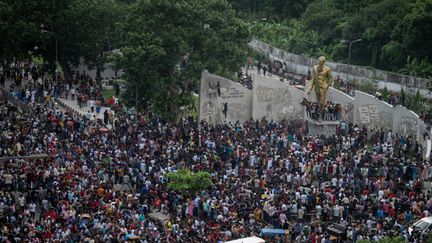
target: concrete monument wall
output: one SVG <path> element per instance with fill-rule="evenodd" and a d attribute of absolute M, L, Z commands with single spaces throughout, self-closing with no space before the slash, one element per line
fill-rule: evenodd
<path fill-rule="evenodd" d="M 401 135 L 410 136 L 416 137 L 418 141 L 422 141 L 423 137 L 423 133 L 426 132 L 426 124 L 421 120 L 417 114 L 410 110 L 405 107 L 399 105 L 395 107 L 393 115 L 393 131 Z"/>
<path fill-rule="evenodd" d="M 270 77 L 254 76 L 253 92 L 238 83 L 204 71 L 201 78 L 200 96 L 199 119 L 207 121 L 212 124 L 220 124 L 224 122 L 229 122 L 234 123 L 238 121 L 242 123 L 251 119 L 259 120 L 265 117 L 268 120 L 279 121 L 284 118 L 289 119 L 296 119 L 305 118 L 305 108 L 301 103 L 305 95 L 304 91 L 297 88 L 286 83 Z M 392 129 L 394 133 L 413 136 L 418 142 L 423 142 L 423 133 L 426 132 L 426 125 L 413 111 L 401 106 L 394 107 L 389 104 L 378 99 L 371 95 L 357 90 L 354 98 L 334 88 L 330 88 L 328 92 L 328 100 L 337 104 L 341 104 L 343 108 L 341 120 L 376 130 L 383 128 L 384 130 Z M 315 95 L 312 91 L 308 99 L 315 102 Z M 226 118 L 223 112 L 225 102 L 227 105 L 227 113 Z M 218 97 L 218 82 L 220 89 L 220 97 Z"/>
<path fill-rule="evenodd" d="M 341 104 L 342 108 L 341 120 L 343 120 L 349 123 L 353 123 L 354 121 L 354 115 L 355 99 L 352 97 L 339 90 L 330 87 L 328 91 L 327 100 L 332 102 L 336 104 Z"/>
<path fill-rule="evenodd" d="M 252 116 L 254 120 L 259 120 L 265 117 L 267 120 L 280 121 L 284 118 L 289 119 L 298 119 L 304 115 L 304 106 L 300 104 L 303 100 L 304 92 L 288 84 L 272 78 L 260 76 L 255 76 L 253 87 L 253 103 Z"/>
<path fill-rule="evenodd" d="M 386 130 L 393 129 L 393 116 L 395 112 L 393 106 L 376 98 L 373 96 L 366 93 L 359 91 L 355 91 L 355 115 L 354 120 L 357 125 L 361 126 L 365 126 L 371 129 L 378 130 L 382 128 Z"/>
<path fill-rule="evenodd" d="M 252 118 L 252 91 L 246 88 L 240 84 L 205 71 L 201 75 L 200 98 L 199 120 L 205 120 L 212 124 L 220 124 L 224 121 L 234 123 L 238 121 L 242 123 Z M 227 102 L 227 113 L 226 118 L 223 113 L 224 105 Z M 220 96 L 218 99 L 218 93 L 217 86 L 218 82 L 220 86 Z"/>

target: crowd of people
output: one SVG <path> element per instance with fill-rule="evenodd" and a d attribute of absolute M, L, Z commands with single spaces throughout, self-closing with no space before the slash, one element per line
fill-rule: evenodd
<path fill-rule="evenodd" d="M 49 73 L 47 68 L 30 61 L 15 61 L 7 65 L 0 65 L 0 86 L 6 88 L 5 84 L 7 80 L 12 82 L 8 90 L 21 100 L 34 104 L 43 102 L 48 103 L 53 99 L 62 98 L 76 100 L 79 107 L 87 107 L 93 112 L 99 110 L 101 106 L 106 104 L 102 93 L 103 89 L 101 85 L 97 85 L 95 81 L 87 74 L 73 71 L 72 78 L 66 81 L 63 74 L 59 73 L 52 75 Z"/>
<path fill-rule="evenodd" d="M 327 227 L 335 222 L 347 228 L 347 241 L 366 239 L 373 240 L 392 235 L 402 236 L 409 241 L 423 242 L 427 239 L 408 233 L 407 229 L 418 219 L 430 215 L 432 204 L 431 191 L 422 189 L 422 182 L 430 181 L 432 174 L 429 162 L 422 158 L 424 148 L 412 138 L 395 134 L 390 130 L 373 131 L 341 121 L 337 135 L 309 137 L 307 124 L 302 121 L 269 122 L 265 120 L 223 125 L 213 125 L 189 118 L 176 123 L 167 122 L 160 118 L 138 115 L 127 110 L 116 112 L 116 119 L 107 112 L 102 120 L 91 120 L 56 105 L 55 97 L 70 95 L 75 98 L 84 95 L 96 101 L 100 94 L 91 82 L 84 82 L 72 92 L 73 85 L 54 80 L 42 72 L 36 65 L 30 63 L 16 64 L 6 71 L 5 79 L 15 82 L 9 89 L 36 112 L 29 114 L 12 105 L 3 92 L 0 98 L 0 157 L 27 156 L 31 157 L 4 159 L 0 165 L 0 241 L 23 242 L 59 241 L 114 242 L 133 239 L 143 242 L 215 242 L 260 234 L 262 228 L 279 228 L 288 230 L 286 235 L 266 238 L 267 242 L 329 242 L 330 236 Z M 166 174 L 182 168 L 210 172 L 213 186 L 207 190 L 189 197 L 168 189 Z M 339 120 L 337 105 L 328 103 L 326 118 Z M 148 216 L 150 212 L 159 212 L 169 217 L 168 221 L 161 222 Z"/>
<path fill-rule="evenodd" d="M 0 106 L 0 157 L 48 154 L 48 158 L 5 159 L 0 165 L 0 198 L 1 240 L 20 242 L 62 241 L 69 242 L 116 242 L 129 239 L 136 239 L 142 242 L 215 242 L 259 234 L 263 227 L 287 229 L 287 235 L 267 238 L 268 242 L 329 242 L 328 226 L 333 223 L 344 225 L 348 232 L 348 242 L 360 239 L 376 239 L 393 234 L 409 238 L 407 227 L 420 218 L 430 215 L 432 192 L 422 190 L 421 183 L 430 179 L 432 172 L 428 161 L 422 159 L 422 147 L 411 137 L 404 137 L 386 130 L 372 131 L 345 123 L 338 133 L 330 137 L 312 137 L 307 135 L 307 125 L 301 121 L 283 121 L 276 123 L 265 121 L 250 121 L 243 124 L 210 125 L 203 121 L 188 119 L 173 124 L 156 117 L 149 118 L 129 112 L 119 113 L 111 130 L 103 120 L 91 120 L 64 111 L 50 101 L 34 106 L 37 116 L 19 111 L 2 96 Z M 176 171 L 181 168 L 210 172 L 213 185 L 207 190 L 189 197 L 168 189 L 166 173 Z M 170 218 L 163 224 L 147 215 L 151 212 L 160 212 Z"/>
<path fill-rule="evenodd" d="M 432 124 L 432 110 L 429 112 L 422 112 L 419 114 L 419 118 L 423 120 L 426 124 Z"/>
<path fill-rule="evenodd" d="M 336 104 L 331 101 L 327 101 L 327 102 L 322 113 L 320 111 L 318 102 L 313 102 L 308 105 L 305 105 L 308 117 L 315 120 L 334 121 L 340 121 L 342 112 L 342 108 L 340 104 Z"/>
<path fill-rule="evenodd" d="M 245 72 L 239 71 L 238 74 L 238 82 L 247 88 L 251 90 L 253 89 L 253 83 L 252 76 L 247 71 Z"/>

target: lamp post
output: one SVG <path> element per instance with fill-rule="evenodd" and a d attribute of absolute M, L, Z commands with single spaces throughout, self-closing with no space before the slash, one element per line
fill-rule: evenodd
<path fill-rule="evenodd" d="M 362 41 L 362 39 L 358 39 L 354 40 L 341 40 L 342 43 L 349 43 L 348 61 L 348 63 L 347 61 L 349 67 L 350 63 L 351 51 L 352 45 L 353 43 Z M 348 83 L 348 78 L 349 72 L 347 69 L 347 81 Z"/>

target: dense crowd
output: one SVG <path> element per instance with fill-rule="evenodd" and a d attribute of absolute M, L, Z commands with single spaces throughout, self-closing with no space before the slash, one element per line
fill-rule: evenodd
<path fill-rule="evenodd" d="M 332 223 L 339 223 L 347 227 L 350 241 L 362 238 L 376 239 L 389 234 L 402 235 L 415 220 L 430 214 L 432 200 L 430 191 L 421 191 L 421 182 L 428 181 L 432 173 L 429 163 L 421 159 L 422 147 L 411 138 L 394 134 L 390 131 L 370 131 L 345 122 L 338 135 L 330 137 L 307 137 L 307 126 L 299 121 L 268 122 L 264 120 L 215 126 L 189 119 L 176 123 L 168 123 L 156 117 L 149 119 L 126 112 L 118 117 L 114 129 L 106 129 L 103 120 L 92 121 L 63 111 L 55 106 L 44 104 L 35 106 L 37 117 L 22 113 L 1 98 L 1 115 L 0 157 L 47 153 L 51 157 L 46 159 L 14 159 L 2 161 L 0 171 L 1 185 L 0 207 L 2 240 L 39 242 L 49 240 L 94 242 L 138 238 L 143 242 L 213 242 L 259 234 L 261 227 L 288 229 L 287 236 L 268 238 L 269 242 L 326 242 L 329 237 L 325 227 Z M 194 171 L 206 170 L 212 174 L 213 187 L 188 199 L 167 188 L 166 173 L 186 167 Z M 165 225 L 148 217 L 148 212 L 160 212 L 171 217 Z M 368 136 L 372 142 L 368 148 Z"/>
<path fill-rule="evenodd" d="M 316 120 L 333 121 L 339 121 L 341 117 L 342 112 L 342 108 L 340 104 L 336 104 L 328 100 L 324 108 L 323 112 L 320 112 L 319 108 L 319 104 L 316 102 L 308 103 L 308 105 L 305 104 L 306 108 L 307 116 L 312 119 Z M 305 102 L 304 100 L 303 105 Z"/>
<path fill-rule="evenodd" d="M 275 123 L 264 120 L 216 126 L 190 119 L 169 123 L 160 118 L 137 115 L 127 110 L 116 112 L 116 119 L 107 113 L 102 120 L 92 120 L 56 106 L 53 98 L 67 95 L 67 83 L 57 82 L 47 75 L 41 80 L 35 77 L 44 72 L 29 73 L 25 64 L 6 73 L 7 79 L 16 83 L 9 89 L 34 109 L 36 115 L 23 112 L 9 102 L 3 94 L 0 98 L 0 157 L 48 154 L 49 158 L 7 159 L 0 163 L 0 220 L 1 241 L 20 242 L 37 242 L 53 240 L 69 242 L 116 242 L 129 239 L 136 239 L 142 242 L 214 242 L 260 234 L 261 228 L 280 228 L 288 230 L 286 235 L 267 238 L 268 242 L 327 242 L 330 238 L 327 227 L 335 222 L 345 226 L 348 232 L 348 241 L 354 242 L 359 239 L 376 239 L 390 235 L 400 235 L 411 241 L 421 242 L 420 237 L 408 234 L 406 229 L 418 219 L 430 215 L 432 204 L 432 192 L 422 190 L 421 183 L 430 180 L 432 173 L 429 162 L 422 159 L 423 147 L 412 138 L 395 134 L 391 130 L 369 131 L 365 128 L 341 121 L 337 135 L 313 137 L 307 135 L 309 127 L 302 121 L 283 121 Z M 189 198 L 167 188 L 167 173 L 181 168 L 188 168 L 193 171 L 210 171 L 214 186 Z M 93 85 L 84 82 L 73 95 L 83 94 L 97 100 L 97 92 Z M 164 224 L 149 216 L 149 212 L 159 212 L 170 217 Z M 17 74 L 27 72 L 19 84 L 16 79 Z M 29 96 L 20 89 L 31 89 Z M 337 106 L 329 103 L 330 108 Z"/>
<path fill-rule="evenodd" d="M 69 81 L 66 81 L 61 73 L 53 75 L 49 74 L 48 69 L 44 66 L 40 66 L 30 61 L 16 61 L 6 65 L 0 65 L 0 86 L 6 88 L 5 84 L 7 79 L 13 83 L 9 86 L 9 91 L 21 100 L 28 103 L 48 103 L 57 98 L 70 98 L 77 101 L 77 104 L 81 107 L 88 107 L 90 110 L 95 111 L 106 103 L 102 94 L 102 86 L 96 84 L 92 78 L 84 73 L 74 72 Z"/>

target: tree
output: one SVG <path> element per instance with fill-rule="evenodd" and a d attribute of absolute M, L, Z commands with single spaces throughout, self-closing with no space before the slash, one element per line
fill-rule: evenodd
<path fill-rule="evenodd" d="M 306 29 L 310 30 L 314 30 L 318 32 L 322 37 L 323 43 L 328 44 L 335 39 L 340 38 L 341 28 L 342 24 L 346 18 L 344 17 L 345 13 L 339 8 L 341 6 L 334 2 L 335 1 L 318 0 L 313 3 L 314 4 L 309 4 L 306 9 L 302 17 Z"/>
<path fill-rule="evenodd" d="M 0 56 L 7 59 L 16 58 L 28 58 L 33 55 L 40 56 L 54 69 L 55 60 L 58 60 L 65 72 L 66 76 L 70 75 L 69 65 L 79 64 L 82 57 L 90 66 L 96 67 L 98 74 L 106 61 L 106 53 L 119 46 L 119 32 L 116 24 L 124 18 L 125 11 L 124 4 L 116 0 L 6 0 L 0 3 L 0 30 L 2 34 L 0 41 Z"/>
<path fill-rule="evenodd" d="M 117 0 L 75 0 L 70 2 L 56 19 L 52 23 L 48 23 L 48 28 L 52 28 L 54 33 L 58 39 L 59 57 L 60 62 L 64 68 L 68 68 L 70 64 L 74 65 L 79 64 L 82 58 L 88 66 L 96 68 L 96 79 L 101 80 L 100 73 L 103 69 L 104 65 L 107 61 L 107 57 L 110 51 L 120 47 L 121 38 L 120 27 L 122 19 L 124 19 L 126 14 L 126 6 Z"/>
<path fill-rule="evenodd" d="M 362 9 L 354 16 L 348 20 L 343 30 L 342 38 L 349 39 L 362 38 L 364 41 L 355 46 L 362 51 L 357 53 L 353 47 L 353 56 L 357 56 L 370 55 L 363 57 L 369 61 L 363 64 L 369 64 L 374 67 L 386 68 L 387 63 L 380 63 L 381 48 L 392 41 L 392 37 L 396 36 L 393 32 L 398 31 L 400 23 L 410 6 L 408 2 L 403 0 L 386 0 L 371 4 Z"/>
<path fill-rule="evenodd" d="M 392 40 L 381 48 L 380 62 L 383 63 L 387 63 L 388 68 L 391 70 L 395 71 L 399 68 L 404 65 L 404 60 L 406 60 L 406 51 L 402 43 Z"/>
<path fill-rule="evenodd" d="M 428 63 L 425 58 L 420 61 L 418 61 L 418 59 L 411 57 L 413 56 L 408 56 L 404 67 L 398 70 L 399 73 L 408 75 L 412 76 L 431 77 L 432 77 L 432 64 Z"/>
<path fill-rule="evenodd" d="M 26 1 L 22 0 L 5 0 L 0 2 L 0 30 L 2 34 L 2 38 L 0 38 L 0 56 L 7 59 L 18 58 L 26 58 L 30 57 L 31 53 L 43 46 L 50 41 L 49 37 L 40 31 L 40 25 L 52 19 L 56 11 L 56 8 L 64 2 L 64 0 L 54 1 L 56 0 L 30 0 Z"/>
<path fill-rule="evenodd" d="M 300 18 L 294 18 L 287 13 L 279 20 L 278 10 L 282 8 L 287 1 L 262 1 L 267 8 L 255 14 L 258 16 L 276 16 L 266 23 L 259 21 L 251 21 L 251 30 L 257 38 L 288 51 L 312 57 L 317 50 L 336 60 L 347 60 L 347 44 L 341 45 L 340 40 L 354 40 L 360 38 L 364 41 L 355 44 L 352 48 L 351 63 L 370 66 L 386 70 L 396 71 L 402 68 L 405 64 L 406 57 L 409 55 L 418 60 L 425 60 L 428 64 L 432 59 L 432 49 L 430 40 L 432 17 L 432 0 L 423 1 L 413 0 L 404 1 L 400 0 L 331 0 L 299 1 L 307 4 Z M 306 34 L 312 31 L 318 35 Z M 273 6 L 279 6 L 277 11 Z M 423 74 L 422 77 L 430 77 Z M 298 23 L 295 27 L 294 22 Z"/>
<path fill-rule="evenodd" d="M 432 60 L 432 45 L 430 39 L 432 35 L 432 0 L 425 0 L 423 1 L 416 1 L 412 6 L 411 10 L 402 20 L 402 28 L 403 32 L 402 37 L 404 45 L 409 52 L 409 54 L 419 58 L 420 59 L 425 59 Z"/>
<path fill-rule="evenodd" d="M 200 172 L 194 173 L 186 169 L 182 169 L 175 172 L 168 173 L 167 176 L 169 179 L 168 187 L 173 190 L 179 191 L 181 193 L 186 196 L 193 196 L 194 194 L 204 190 L 208 188 L 212 185 L 211 176 L 208 172 Z"/>
<path fill-rule="evenodd" d="M 139 108 L 148 101 L 152 102 L 157 113 L 169 119 L 174 120 L 179 116 L 179 107 L 190 103 L 192 94 L 187 85 L 187 80 L 191 80 L 196 84 L 202 71 L 206 69 L 210 72 L 219 74 L 229 78 L 239 69 L 246 57 L 247 43 L 249 39 L 249 34 L 244 22 L 237 18 L 233 9 L 225 0 L 199 0 L 176 1 L 141 0 L 133 4 L 123 30 L 126 34 L 124 46 L 121 50 L 122 54 L 118 61 L 120 67 L 124 70 L 128 84 L 129 95 L 127 99 L 130 104 L 136 103 Z"/>

